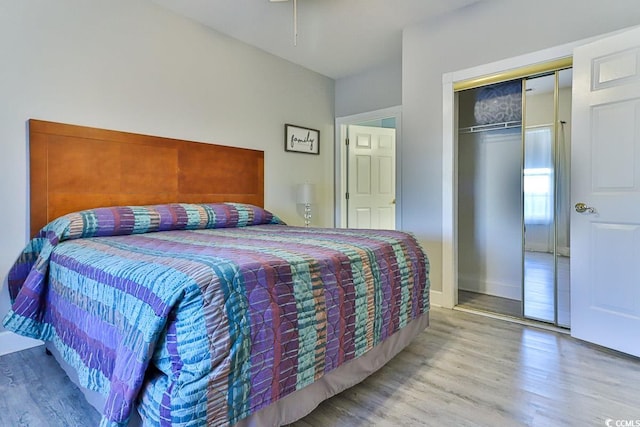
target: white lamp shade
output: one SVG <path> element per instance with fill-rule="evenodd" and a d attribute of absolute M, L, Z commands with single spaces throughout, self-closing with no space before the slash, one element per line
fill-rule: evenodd
<path fill-rule="evenodd" d="M 296 199 L 297 203 L 302 204 L 310 204 L 315 202 L 315 184 L 305 183 L 303 184 L 299 184 L 297 188 L 297 192 Z"/>

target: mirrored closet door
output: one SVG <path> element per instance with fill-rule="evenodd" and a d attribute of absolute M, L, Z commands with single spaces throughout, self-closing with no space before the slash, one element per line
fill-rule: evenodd
<path fill-rule="evenodd" d="M 461 307 L 546 322 L 569 328 L 569 200 L 571 92 L 571 69 L 565 69 L 458 92 L 458 300 Z"/>
<path fill-rule="evenodd" d="M 523 303 L 524 317 L 556 324 L 565 327 L 570 327 L 569 244 L 570 170 L 571 68 L 547 75 L 525 79 L 523 173 L 523 218 L 524 234 Z"/>

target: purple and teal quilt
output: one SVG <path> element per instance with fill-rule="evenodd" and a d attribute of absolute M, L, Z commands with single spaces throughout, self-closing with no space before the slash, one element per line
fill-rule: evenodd
<path fill-rule="evenodd" d="M 101 208 L 69 214 L 50 223 L 29 243 L 11 270 L 8 280 L 12 306 L 3 326 L 23 335 L 52 342 L 67 363 L 76 368 L 82 385 L 106 396 L 101 426 L 124 426 L 136 406 L 146 423 L 164 426 L 206 426 L 231 425 L 283 397 L 302 388 L 342 364 L 361 355 L 429 309 L 428 259 L 413 236 L 399 231 L 288 227 L 277 216 L 256 206 L 231 203 L 191 205 L 187 204 Z"/>

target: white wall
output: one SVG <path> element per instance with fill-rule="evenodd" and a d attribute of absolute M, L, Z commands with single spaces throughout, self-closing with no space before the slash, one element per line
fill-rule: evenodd
<path fill-rule="evenodd" d="M 400 61 L 367 70 L 363 73 L 335 80 L 335 109 L 336 117 L 341 117 L 378 110 L 399 105 L 402 99 L 402 69 Z"/>
<path fill-rule="evenodd" d="M 2 205 L 0 212 L 0 277 L 3 281 L 0 296 L 0 319 L 8 309 L 6 274 L 26 242 L 28 209 L 26 120 L 32 118 L 265 150 L 265 206 L 293 225 L 304 224 L 294 202 L 294 184 L 305 181 L 316 182 L 321 199 L 314 211 L 314 224 L 333 226 L 333 164 L 334 82 L 330 79 L 221 35 L 143 0 L 55 0 L 4 1 L 0 2 L 0 142 L 0 198 Z M 321 130 L 320 156 L 284 152 L 283 123 L 292 123 Z M 0 338 L 0 352 L 9 335 L 6 331 Z"/>
<path fill-rule="evenodd" d="M 521 179 L 521 135 L 520 128 L 506 130 L 459 134 L 459 191 L 458 195 L 459 211 L 458 227 L 459 231 L 459 252 L 458 265 L 459 289 L 503 297 L 517 300 L 521 300 L 522 268 L 522 212 Z"/>
<path fill-rule="evenodd" d="M 403 117 L 402 178 L 403 188 L 402 223 L 404 228 L 414 232 L 426 248 L 432 264 L 432 290 L 442 290 L 442 153 L 443 115 L 442 78 L 443 74 L 567 43 L 640 23 L 640 9 L 637 0 L 616 0 L 615 5 L 597 0 L 538 0 L 533 7 L 531 2 L 508 0 L 482 1 L 447 17 L 405 29 L 403 35 L 402 95 Z"/>

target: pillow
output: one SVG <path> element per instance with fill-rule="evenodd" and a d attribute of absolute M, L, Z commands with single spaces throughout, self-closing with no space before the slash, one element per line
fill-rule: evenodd
<path fill-rule="evenodd" d="M 61 240 L 66 240 L 85 237 L 108 236 L 146 233 L 158 231 L 227 228 L 266 224 L 285 224 L 278 217 L 262 208 L 253 205 L 236 203 L 190 204 L 180 204 L 179 203 L 144 206 L 120 206 L 90 209 L 69 214 L 55 220 L 43 228 L 40 233 L 53 229 L 58 230 L 64 227 L 61 236 Z"/>
<path fill-rule="evenodd" d="M 148 206 L 117 206 L 91 209 L 72 213 L 62 216 L 47 224 L 28 244 L 9 272 L 8 287 L 12 303 L 30 274 L 35 282 L 40 280 L 45 276 L 51 254 L 56 245 L 62 241 L 87 237 L 111 236 L 137 234 L 160 231 L 242 227 L 265 224 L 285 224 L 280 218 L 265 209 L 249 204 L 233 203 L 187 204 L 174 203 Z"/>

